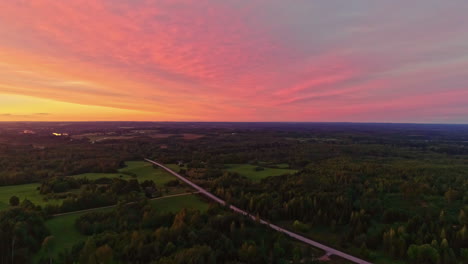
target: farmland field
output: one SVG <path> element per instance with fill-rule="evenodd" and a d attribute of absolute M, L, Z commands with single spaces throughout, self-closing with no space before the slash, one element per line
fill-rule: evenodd
<path fill-rule="evenodd" d="M 45 201 L 43 195 L 41 195 L 37 189 L 41 185 L 38 183 L 32 183 L 30 184 L 15 185 L 9 186 L 4 186 L 0 187 L 0 210 L 6 209 L 9 205 L 9 199 L 13 196 L 17 196 L 22 202 L 25 198 L 37 205 L 44 205 L 48 203 L 55 203 L 60 204 L 61 200 L 52 200 Z"/>
<path fill-rule="evenodd" d="M 46 225 L 50 232 L 53 237 L 53 245 L 50 252 L 52 256 L 56 256 L 64 249 L 71 249 L 74 244 L 85 241 L 86 237 L 78 232 L 74 226 L 76 219 L 83 215 L 87 212 L 80 212 L 82 213 L 71 214 L 53 218 L 45 222 Z M 44 252 L 40 252 L 39 254 L 44 254 Z"/>
<path fill-rule="evenodd" d="M 119 173 L 87 173 L 73 176 L 75 177 L 86 178 L 90 180 L 94 180 L 105 177 L 108 178 L 121 178 L 127 180 L 135 178 L 140 182 L 147 180 L 153 180 L 157 186 L 161 186 L 170 181 L 175 179 L 173 176 L 163 170 L 158 168 L 156 169 L 149 163 L 142 161 L 126 161 L 126 167 L 119 169 Z"/>
<path fill-rule="evenodd" d="M 207 202 L 202 200 L 199 196 L 195 195 L 185 195 L 183 196 L 179 196 L 157 199 L 150 201 L 150 204 L 158 209 L 162 212 L 170 212 L 174 213 L 179 211 L 184 208 L 198 210 L 202 212 L 207 210 L 209 206 Z"/>
<path fill-rule="evenodd" d="M 276 168 L 262 167 L 261 166 L 262 170 L 257 170 L 258 166 L 247 164 L 228 164 L 226 170 L 230 172 L 234 172 L 240 174 L 238 175 L 244 176 L 254 181 L 259 181 L 265 178 L 273 176 L 278 176 L 288 174 L 292 174 L 296 172 L 296 170 L 284 168 L 286 164 L 281 164 L 281 168 Z"/>
<path fill-rule="evenodd" d="M 134 178 L 141 182 L 148 180 L 153 180 L 158 188 L 162 188 L 165 183 L 175 179 L 173 176 L 161 169 L 154 169 L 151 164 L 141 161 L 127 161 L 125 167 L 119 170 L 119 173 L 87 173 L 73 176 L 73 177 L 86 178 L 90 180 L 94 180 L 105 177 L 110 178 L 121 178 L 126 180 Z M 52 199 L 44 200 L 45 195 L 41 195 L 37 189 L 40 187 L 40 183 L 32 183 L 30 184 L 4 186 L 0 187 L 0 210 L 6 209 L 9 205 L 9 200 L 11 196 L 16 195 L 22 202 L 25 198 L 37 205 L 56 204 L 61 204 L 62 200 L 60 199 Z M 177 188 L 173 188 L 166 193 L 168 194 L 175 194 L 183 192 L 185 191 L 181 186 Z M 74 190 L 71 192 L 79 192 L 79 190 Z"/>

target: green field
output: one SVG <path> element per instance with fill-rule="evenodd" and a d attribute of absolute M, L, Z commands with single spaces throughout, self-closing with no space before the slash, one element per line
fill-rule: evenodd
<path fill-rule="evenodd" d="M 50 232 L 53 237 L 53 245 L 51 253 L 52 256 L 56 256 L 64 249 L 71 249 L 74 244 L 85 241 L 86 237 L 78 232 L 74 226 L 76 220 L 82 215 L 87 214 L 84 212 L 73 214 L 52 218 L 45 223 Z"/>
<path fill-rule="evenodd" d="M 43 197 L 37 189 L 41 185 L 38 183 L 34 183 L 30 184 L 16 185 L 8 186 L 4 186 L 0 187 L 0 210 L 6 209 L 9 205 L 9 201 L 10 197 L 14 195 L 20 198 L 20 201 L 27 199 L 37 205 L 44 205 L 48 203 L 54 203 L 59 204 L 62 200 L 52 200 L 44 201 Z"/>
<path fill-rule="evenodd" d="M 56 256 L 65 249 L 71 249 L 75 244 L 85 241 L 87 237 L 79 233 L 74 226 L 76 219 L 90 211 L 101 211 L 101 212 L 113 210 L 112 208 L 98 209 L 93 209 L 86 212 L 79 212 L 55 217 L 47 221 L 46 220 L 46 225 L 54 238 L 53 241 L 53 247 L 51 253 L 52 256 Z M 199 196 L 194 194 L 192 195 L 188 194 L 188 195 L 170 197 L 164 198 L 164 197 L 156 199 L 150 201 L 150 204 L 164 213 L 170 212 L 175 213 L 184 208 L 206 211 L 210 204 L 202 200 Z M 45 254 L 44 252 L 39 252 L 38 256 Z"/>
<path fill-rule="evenodd" d="M 286 174 L 292 174 L 296 172 L 296 170 L 284 168 L 286 164 L 280 164 L 282 168 L 277 168 L 261 167 L 265 169 L 257 171 L 256 169 L 258 166 L 247 164 L 227 164 L 226 170 L 230 172 L 234 172 L 246 177 L 254 181 L 259 181 L 265 178 L 273 176 L 278 176 Z"/>
<path fill-rule="evenodd" d="M 182 196 L 178 196 L 152 200 L 150 202 L 154 207 L 158 209 L 162 212 L 172 212 L 174 213 L 179 211 L 184 208 L 198 210 L 203 212 L 207 210 L 209 206 L 207 202 L 202 200 L 198 195 L 186 195 Z"/>
<path fill-rule="evenodd" d="M 92 180 L 94 180 L 105 177 L 110 178 L 121 178 L 126 180 L 135 178 L 140 182 L 147 180 L 153 180 L 158 188 L 161 188 L 166 183 L 176 178 L 162 169 L 154 169 L 151 164 L 143 161 L 129 161 L 125 163 L 126 167 L 119 169 L 119 173 L 88 173 L 72 176 L 75 177 L 86 178 Z M 63 201 L 59 199 L 50 199 L 47 201 L 44 200 L 44 196 L 40 194 L 37 188 L 41 185 L 38 183 L 32 183 L 30 184 L 4 186 L 0 187 L 0 210 L 6 209 L 9 205 L 9 200 L 11 196 L 15 195 L 20 198 L 20 202 L 27 198 L 36 205 L 59 204 Z M 178 187 L 179 188 L 174 188 L 167 193 L 169 194 L 175 194 L 184 192 L 184 188 Z M 135 174 L 136 177 L 126 174 L 125 173 Z"/>
<path fill-rule="evenodd" d="M 259 181 L 265 178 L 273 176 L 278 176 L 286 174 L 292 174 L 298 171 L 290 168 L 288 164 L 283 163 L 281 164 L 275 164 L 274 166 L 275 168 L 263 166 L 259 165 L 264 169 L 257 171 L 256 168 L 260 166 L 248 164 L 226 164 L 226 171 L 238 173 L 240 175 L 248 178 L 254 181 Z M 186 169 L 186 167 L 181 167 L 176 164 L 166 164 L 166 166 L 176 172 L 178 172 L 182 169 Z"/>
<path fill-rule="evenodd" d="M 176 164 L 165 164 L 165 166 L 178 173 L 180 170 L 181 169 L 186 169 L 186 167 L 182 167 Z"/>
<path fill-rule="evenodd" d="M 119 169 L 118 173 L 87 173 L 73 176 L 73 177 L 86 178 L 90 180 L 94 180 L 105 177 L 108 178 L 121 178 L 127 180 L 135 178 L 140 182 L 147 180 L 153 180 L 159 187 L 170 181 L 176 178 L 165 171 L 159 168 L 155 169 L 150 163 L 142 161 L 125 161 L 126 167 Z M 137 175 L 134 177 L 124 173 L 129 173 Z"/>
<path fill-rule="evenodd" d="M 65 249 L 70 249 L 76 244 L 80 242 L 84 242 L 87 237 L 79 233 L 76 229 L 74 225 L 76 220 L 81 216 L 89 212 L 79 212 L 56 217 L 49 219 L 45 223 L 50 232 L 53 237 L 53 244 L 52 249 L 50 253 L 52 256 L 56 256 Z M 112 210 L 112 208 L 105 208 L 103 209 L 94 209 L 103 212 Z M 41 250 L 36 257 L 45 256 L 45 252 Z M 89 211 L 94 211 L 93 208 Z"/>

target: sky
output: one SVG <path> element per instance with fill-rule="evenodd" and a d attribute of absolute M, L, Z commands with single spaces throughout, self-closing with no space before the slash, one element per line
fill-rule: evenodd
<path fill-rule="evenodd" d="M 268 121 L 464 123 L 468 122 L 468 0 L 381 0 L 316 0 L 66 0 L 11 0 L 0 2 L 0 121 L 118 121 Z"/>

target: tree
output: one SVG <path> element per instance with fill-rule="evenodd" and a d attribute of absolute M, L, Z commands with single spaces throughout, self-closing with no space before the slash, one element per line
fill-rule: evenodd
<path fill-rule="evenodd" d="M 295 220 L 293 223 L 293 227 L 295 231 L 302 232 L 308 232 L 309 228 L 309 226 L 307 224 L 303 223 L 298 220 Z"/>
<path fill-rule="evenodd" d="M 451 203 L 459 198 L 459 193 L 457 191 L 450 188 L 444 195 L 448 203 Z"/>
<path fill-rule="evenodd" d="M 468 217 L 463 209 L 461 209 L 458 218 L 460 225 L 467 225 L 468 223 Z"/>
<path fill-rule="evenodd" d="M 448 241 L 445 239 L 443 239 L 440 245 L 440 249 L 441 261 L 442 264 L 455 264 L 456 262 L 456 258 L 454 252 L 449 246 Z"/>
<path fill-rule="evenodd" d="M 42 247 L 48 256 L 49 258 L 49 262 L 52 263 L 52 260 L 51 251 L 53 247 L 54 238 L 53 236 L 49 236 L 45 238 L 42 243 Z"/>
<path fill-rule="evenodd" d="M 254 242 L 252 241 L 250 242 L 244 242 L 241 247 L 238 251 L 239 258 L 243 261 L 247 262 L 251 262 L 254 258 L 258 257 L 257 254 L 257 248 Z"/>
<path fill-rule="evenodd" d="M 16 196 L 11 196 L 9 200 L 10 205 L 13 206 L 18 206 L 20 202 L 19 198 Z"/>
<path fill-rule="evenodd" d="M 367 247 L 365 242 L 363 242 L 360 248 L 360 255 L 365 258 L 368 258 L 370 254 L 370 252 Z"/>
<path fill-rule="evenodd" d="M 175 252 L 177 248 L 176 247 L 172 242 L 168 242 L 170 243 L 167 243 L 163 251 L 163 255 L 167 256 L 170 255 Z"/>
<path fill-rule="evenodd" d="M 20 207 L 15 207 L 8 210 L 1 211 L 0 214 L 0 263 L 22 263 L 31 258 L 32 255 L 40 249 L 41 242 L 50 234 L 45 226 L 43 219 L 39 213 L 35 211 Z"/>
<path fill-rule="evenodd" d="M 181 263 L 202 264 L 214 264 L 215 262 L 215 258 L 213 250 L 208 246 L 204 245 L 205 246 L 196 245 L 194 247 L 177 252 L 174 257 L 174 261 L 170 263 Z"/>
<path fill-rule="evenodd" d="M 296 245 L 293 249 L 293 262 L 296 263 L 301 263 L 302 258 L 303 256 L 302 257 L 302 252 L 301 248 L 300 248 L 297 246 Z"/>
<path fill-rule="evenodd" d="M 460 253 L 461 259 L 465 261 L 465 263 L 468 263 L 468 248 L 464 248 L 460 250 Z"/>
<path fill-rule="evenodd" d="M 113 250 L 106 244 L 96 249 L 96 256 L 98 263 L 103 264 L 107 264 L 112 262 L 113 258 Z"/>
<path fill-rule="evenodd" d="M 230 227 L 230 233 L 233 234 L 235 233 L 236 229 L 236 225 L 234 221 L 232 221 Z"/>
<path fill-rule="evenodd" d="M 445 239 L 446 237 L 446 233 L 445 228 L 442 228 L 440 235 L 441 240 L 442 239 Z"/>
<path fill-rule="evenodd" d="M 88 263 L 93 264 L 97 263 L 95 252 L 96 252 L 96 244 L 93 238 L 91 237 L 90 239 L 89 237 L 85 244 L 83 250 L 82 248 L 80 259 L 80 263 Z"/>
<path fill-rule="evenodd" d="M 446 211 L 442 210 L 441 211 L 439 215 L 439 221 L 441 224 L 442 226 L 445 222 L 445 217 L 446 219 L 445 212 Z"/>
<path fill-rule="evenodd" d="M 412 262 L 412 263 L 425 264 L 438 264 L 440 259 L 440 256 L 437 250 L 430 245 L 428 244 L 418 245 L 412 244 L 407 251 L 408 257 Z"/>

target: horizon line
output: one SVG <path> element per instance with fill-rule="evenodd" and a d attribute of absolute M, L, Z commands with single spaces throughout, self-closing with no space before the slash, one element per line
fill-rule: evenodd
<path fill-rule="evenodd" d="M 435 123 L 417 122 L 383 122 L 371 121 L 367 122 L 359 121 L 172 121 L 168 120 L 164 121 L 140 121 L 123 120 L 115 121 L 109 120 L 87 121 L 55 121 L 33 120 L 26 120 L 20 121 L 0 121 L 0 123 L 113 123 L 123 122 L 142 123 L 281 123 L 285 124 L 287 123 L 294 124 L 292 123 L 307 124 L 366 124 L 404 124 L 427 125 L 468 125 L 468 123 L 441 123 L 433 122 Z"/>

